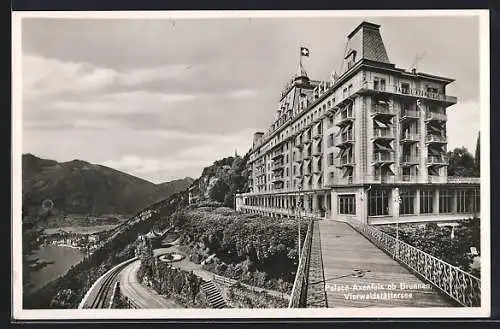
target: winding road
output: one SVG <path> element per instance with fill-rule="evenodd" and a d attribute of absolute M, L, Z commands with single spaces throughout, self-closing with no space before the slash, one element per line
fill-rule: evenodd
<path fill-rule="evenodd" d="M 138 260 L 131 263 L 121 270 L 118 279 L 120 286 L 121 293 L 134 302 L 132 303 L 138 308 L 150 309 L 153 308 L 185 308 L 171 299 L 167 299 L 160 295 L 152 289 L 147 287 L 139 282 L 137 278 L 137 273 L 140 266 L 140 261 Z"/>

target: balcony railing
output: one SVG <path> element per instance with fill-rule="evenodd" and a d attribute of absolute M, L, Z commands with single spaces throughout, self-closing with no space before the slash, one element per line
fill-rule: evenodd
<path fill-rule="evenodd" d="M 307 135 L 304 135 L 302 138 L 302 143 L 305 144 L 310 143 L 311 141 L 311 137 Z"/>
<path fill-rule="evenodd" d="M 281 157 L 284 155 L 283 152 L 284 151 L 280 149 L 280 150 L 273 151 L 272 156 L 271 158 L 274 159 Z"/>
<path fill-rule="evenodd" d="M 310 154 L 312 153 L 307 152 L 309 153 L 304 153 L 303 155 L 303 159 L 306 160 L 310 159 L 312 155 Z"/>
<path fill-rule="evenodd" d="M 334 159 L 336 160 L 335 162 L 337 167 L 345 166 L 354 165 L 354 157 L 341 157 L 343 158 Z"/>
<path fill-rule="evenodd" d="M 322 168 L 318 166 L 313 166 L 312 172 L 315 174 L 321 173 L 322 172 Z"/>
<path fill-rule="evenodd" d="M 401 163 L 411 163 L 409 164 L 419 163 L 420 161 L 419 157 L 417 156 L 402 156 L 400 160 Z"/>
<path fill-rule="evenodd" d="M 341 126 L 345 124 L 346 124 L 346 122 L 354 120 L 354 117 L 352 109 L 348 109 L 350 110 L 345 110 L 340 113 L 339 121 L 337 124 L 337 126 Z"/>
<path fill-rule="evenodd" d="M 350 143 L 354 142 L 354 135 L 351 131 L 350 133 L 345 133 L 341 135 L 339 139 L 339 143 L 337 145 L 348 143 Z"/>
<path fill-rule="evenodd" d="M 400 86 L 394 85 L 386 85 L 374 84 L 373 80 L 363 83 L 361 87 L 361 91 L 365 91 L 382 92 L 393 94 L 409 96 L 417 98 L 422 98 L 431 100 L 442 101 L 449 104 L 454 104 L 457 102 L 457 98 L 453 96 L 449 96 L 444 94 L 438 93 L 433 93 L 422 89 L 408 88 L 404 88 Z"/>
<path fill-rule="evenodd" d="M 434 120 L 441 121 L 446 121 L 447 119 L 447 115 L 442 113 L 431 112 L 427 112 L 426 117 L 425 116 L 426 121 Z"/>
<path fill-rule="evenodd" d="M 319 156 L 323 154 L 323 151 L 321 147 L 318 147 L 314 148 L 314 149 L 312 153 L 313 156 Z"/>
<path fill-rule="evenodd" d="M 462 184 L 480 184 L 480 177 L 464 177 L 448 176 L 447 178 L 447 182 L 449 183 Z"/>
<path fill-rule="evenodd" d="M 446 156 L 428 156 L 427 161 L 428 164 L 447 164 L 448 162 L 448 160 Z"/>
<path fill-rule="evenodd" d="M 419 119 L 420 117 L 420 112 L 416 110 L 403 110 L 401 114 L 401 120 L 414 119 Z"/>
<path fill-rule="evenodd" d="M 313 139 L 317 139 L 322 137 L 322 130 L 314 129 L 312 136 Z"/>
<path fill-rule="evenodd" d="M 432 175 L 428 175 L 428 182 L 431 183 L 447 183 L 447 177 L 445 176 Z"/>
<path fill-rule="evenodd" d="M 373 132 L 373 138 L 381 138 L 394 139 L 394 133 L 392 129 L 374 129 Z"/>
<path fill-rule="evenodd" d="M 391 107 L 388 106 L 390 105 L 384 104 L 386 105 L 378 104 L 374 104 L 371 109 L 372 116 L 373 115 L 395 115 L 395 114 Z"/>
<path fill-rule="evenodd" d="M 284 164 L 282 161 L 278 161 L 280 162 L 273 162 L 271 166 L 271 169 L 274 170 L 278 170 L 283 168 Z"/>
<path fill-rule="evenodd" d="M 401 137 L 401 142 L 414 142 L 419 141 L 420 137 L 421 136 L 417 133 L 413 133 L 405 132 Z"/>
<path fill-rule="evenodd" d="M 446 136 L 437 135 L 431 134 L 427 135 L 426 136 L 426 143 L 446 143 L 447 141 L 447 140 Z"/>
<path fill-rule="evenodd" d="M 391 236 L 371 226 L 362 223 L 358 221 L 350 220 L 347 223 L 381 249 L 386 251 L 398 261 L 411 269 L 417 273 L 428 282 L 461 305 L 467 307 L 476 307 L 481 305 L 481 280 L 478 278 L 458 268 L 418 249 Z"/>
<path fill-rule="evenodd" d="M 394 153 L 390 152 L 382 153 L 378 152 L 373 154 L 373 162 L 394 162 Z"/>

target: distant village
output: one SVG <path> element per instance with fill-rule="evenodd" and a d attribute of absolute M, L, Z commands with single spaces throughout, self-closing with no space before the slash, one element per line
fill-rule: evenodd
<path fill-rule="evenodd" d="M 78 233 L 72 232 L 66 232 L 62 230 L 59 232 L 54 234 L 48 235 L 43 235 L 39 237 L 39 243 L 43 246 L 50 245 L 67 247 L 76 248 L 84 252 L 92 253 L 100 247 L 100 242 L 103 241 L 104 236 L 105 232 L 100 232 L 89 234 Z"/>

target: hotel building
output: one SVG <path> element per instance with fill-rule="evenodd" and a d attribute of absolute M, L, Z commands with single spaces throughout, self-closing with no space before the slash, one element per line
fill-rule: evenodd
<path fill-rule="evenodd" d="M 345 219 L 351 217 L 369 224 L 383 224 L 395 222 L 397 216 L 400 222 L 448 221 L 479 216 L 479 178 L 447 177 L 447 108 L 457 103 L 457 98 L 446 94 L 446 87 L 453 79 L 398 68 L 390 61 L 380 33 L 380 25 L 363 22 L 348 35 L 341 71 L 333 75 L 330 81 L 317 81 L 309 78 L 301 63 L 298 69 L 281 94 L 274 121 L 266 132 L 255 133 L 248 163 L 250 174 L 250 192 L 237 195 L 236 208 L 241 211 L 271 216 L 294 216 L 298 214 L 323 219 Z"/>

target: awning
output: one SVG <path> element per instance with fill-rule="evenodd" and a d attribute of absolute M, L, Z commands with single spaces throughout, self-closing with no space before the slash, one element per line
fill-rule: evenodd
<path fill-rule="evenodd" d="M 346 125 L 344 126 L 338 130 L 338 131 L 336 135 L 337 136 L 341 135 L 346 129 L 348 126 Z"/>
<path fill-rule="evenodd" d="M 342 177 L 343 178 L 347 177 L 345 176 L 350 176 L 351 173 L 352 175 L 353 168 L 351 167 L 346 167 L 344 170 Z"/>
<path fill-rule="evenodd" d="M 384 170 L 386 174 L 391 175 L 395 175 L 394 170 L 394 164 L 388 164 L 384 166 Z"/>
<path fill-rule="evenodd" d="M 434 168 L 433 167 L 429 167 L 429 174 L 432 175 L 439 175 L 438 171 Z"/>
<path fill-rule="evenodd" d="M 342 150 L 341 148 L 337 154 L 336 158 L 339 158 L 343 156 L 346 150 L 346 148 L 342 148 Z"/>
<path fill-rule="evenodd" d="M 375 142 L 374 144 L 377 150 L 387 151 L 392 152 L 394 152 L 394 150 L 389 146 L 384 145 L 378 142 Z"/>
<path fill-rule="evenodd" d="M 433 155 L 438 156 L 442 154 L 443 152 L 441 148 L 436 149 L 431 147 L 428 149 L 430 154 Z"/>
<path fill-rule="evenodd" d="M 376 119 L 375 118 L 374 123 L 378 128 L 388 128 L 389 126 L 388 124 Z"/>
<path fill-rule="evenodd" d="M 428 125 L 429 130 L 433 130 L 431 131 L 440 133 L 442 131 L 442 127 L 437 127 L 433 125 Z"/>

